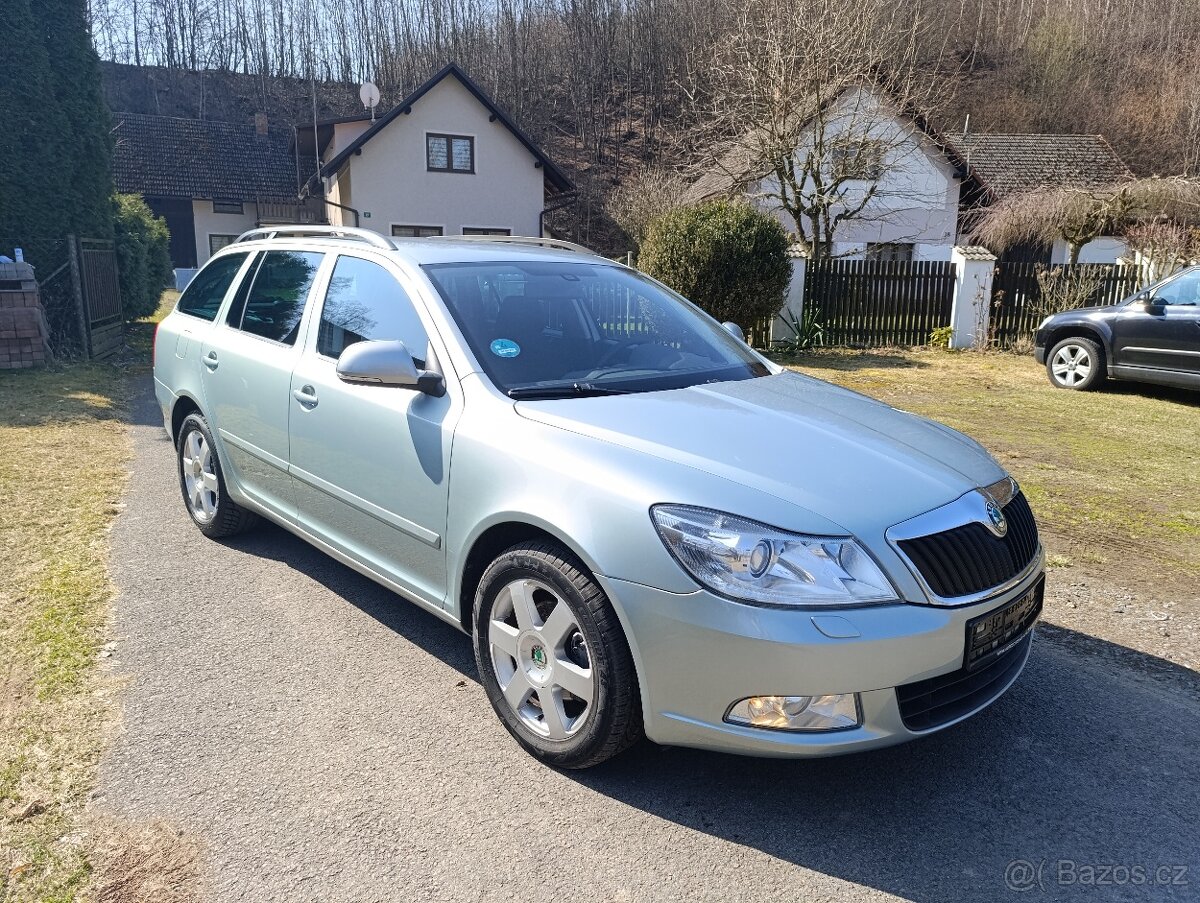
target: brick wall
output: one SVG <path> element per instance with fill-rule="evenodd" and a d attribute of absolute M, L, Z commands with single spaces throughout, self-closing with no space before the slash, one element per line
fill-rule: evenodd
<path fill-rule="evenodd" d="M 48 354 L 44 331 L 44 317 L 40 304 L 38 291 L 32 268 L 25 264 L 0 264 L 0 369 L 15 369 L 35 366 L 47 362 Z"/>

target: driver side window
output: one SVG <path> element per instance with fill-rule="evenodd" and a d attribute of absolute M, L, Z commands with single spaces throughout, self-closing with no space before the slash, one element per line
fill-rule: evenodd
<path fill-rule="evenodd" d="M 1154 293 L 1154 299 L 1160 303 L 1167 305 L 1200 305 L 1200 269 L 1194 269 L 1180 275 L 1171 281 L 1159 287 Z"/>

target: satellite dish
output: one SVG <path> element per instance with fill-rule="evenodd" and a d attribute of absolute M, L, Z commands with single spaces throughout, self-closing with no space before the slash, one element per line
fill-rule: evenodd
<path fill-rule="evenodd" d="M 359 96 L 365 108 L 370 110 L 372 121 L 374 118 L 374 111 L 380 100 L 380 92 L 377 86 L 371 82 L 366 82 L 360 87 Z"/>

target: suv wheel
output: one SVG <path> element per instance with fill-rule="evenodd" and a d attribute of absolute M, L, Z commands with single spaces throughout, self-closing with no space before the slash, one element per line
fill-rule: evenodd
<path fill-rule="evenodd" d="M 579 561 L 553 542 L 536 542 L 510 547 L 485 570 L 477 590 L 473 629 L 477 665 L 485 691 L 504 726 L 527 751 L 555 766 L 583 769 L 611 758 L 637 741 L 642 733 L 640 702 L 632 656 L 615 613 L 601 589 Z"/>
<path fill-rule="evenodd" d="M 1047 372 L 1051 382 L 1057 387 L 1083 391 L 1096 388 L 1106 379 L 1104 354 L 1103 349 L 1093 340 L 1082 338 L 1069 338 L 1056 343 L 1047 358 Z"/>
<path fill-rule="evenodd" d="M 188 511 L 193 521 L 206 537 L 215 538 L 231 536 L 245 531 L 258 523 L 258 516 L 233 502 L 228 495 L 220 463 L 208 425 L 201 415 L 194 413 L 187 416 L 179 431 L 177 451 L 181 490 Z"/>

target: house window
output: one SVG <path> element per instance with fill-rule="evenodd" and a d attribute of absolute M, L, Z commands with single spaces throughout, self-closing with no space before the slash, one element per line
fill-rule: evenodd
<path fill-rule="evenodd" d="M 213 212 L 216 214 L 232 214 L 243 215 L 243 204 L 241 201 L 219 200 L 213 200 Z"/>
<path fill-rule="evenodd" d="M 868 243 L 866 249 L 866 259 L 875 261 L 892 262 L 911 262 L 913 258 L 914 247 L 913 243 L 891 243 Z"/>
<path fill-rule="evenodd" d="M 238 236 L 234 234 L 209 234 L 209 247 L 210 255 L 235 242 Z"/>
<path fill-rule="evenodd" d="M 391 227 L 391 235 L 394 237 L 430 237 L 441 236 L 445 233 L 442 226 L 398 225 L 394 224 Z"/>
<path fill-rule="evenodd" d="M 474 138 L 466 136 L 459 136 L 440 134 L 427 134 L 427 170 L 437 172 L 474 173 Z"/>
<path fill-rule="evenodd" d="M 462 232 L 463 236 L 511 236 L 512 232 L 510 228 L 490 227 L 463 227 Z"/>
<path fill-rule="evenodd" d="M 842 139 L 834 142 L 830 150 L 830 159 L 834 176 L 839 179 L 876 181 L 883 175 L 883 164 L 884 148 L 882 142 L 863 139 Z"/>

